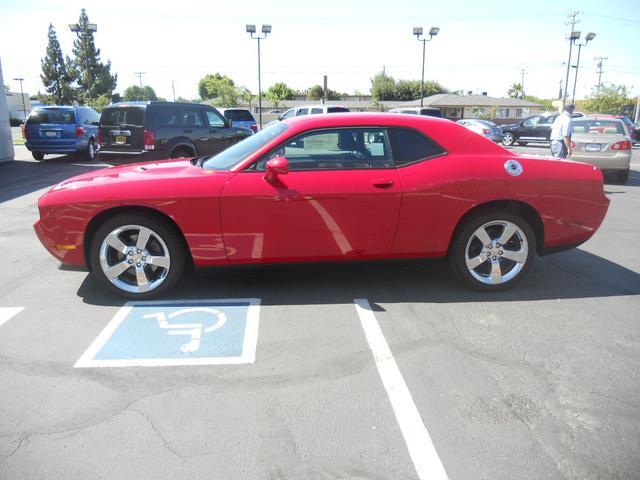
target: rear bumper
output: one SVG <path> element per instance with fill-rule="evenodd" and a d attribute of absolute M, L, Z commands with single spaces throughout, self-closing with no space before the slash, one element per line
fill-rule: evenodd
<path fill-rule="evenodd" d="M 613 170 L 625 170 L 629 169 L 631 160 L 631 150 L 628 150 L 629 153 L 617 153 L 613 156 L 607 157 L 597 157 L 589 155 L 571 154 L 570 160 L 582 162 L 599 167 L 602 171 Z"/>
<path fill-rule="evenodd" d="M 97 154 L 98 159 L 103 162 L 113 164 L 121 164 L 142 162 L 146 161 L 167 159 L 169 156 L 164 150 L 136 151 L 123 151 L 99 150 Z"/>
<path fill-rule="evenodd" d="M 50 153 L 60 153 L 60 154 L 81 152 L 87 149 L 88 145 L 88 141 L 80 141 L 82 142 L 75 141 L 71 142 L 49 143 L 32 142 L 26 141 L 25 145 L 28 150 L 33 152 Z"/>

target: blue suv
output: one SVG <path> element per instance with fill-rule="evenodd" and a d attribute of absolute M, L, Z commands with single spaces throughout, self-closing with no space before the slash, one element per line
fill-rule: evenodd
<path fill-rule="evenodd" d="M 95 110 L 84 106 L 44 106 L 36 108 L 32 111 L 22 128 L 26 146 L 32 153 L 33 158 L 37 160 L 43 160 L 45 154 L 60 154 L 77 153 L 84 154 L 89 161 L 95 159 L 98 142 L 98 128 L 100 116 Z"/>

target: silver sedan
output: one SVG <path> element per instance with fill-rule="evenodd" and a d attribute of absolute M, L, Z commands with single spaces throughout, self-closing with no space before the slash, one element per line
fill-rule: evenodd
<path fill-rule="evenodd" d="M 502 131 L 500 127 L 490 121 L 479 119 L 462 119 L 456 122 L 475 132 L 497 143 L 502 142 Z"/>

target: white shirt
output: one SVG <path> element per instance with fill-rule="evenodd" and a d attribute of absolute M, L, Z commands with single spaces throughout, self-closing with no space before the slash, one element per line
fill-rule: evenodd
<path fill-rule="evenodd" d="M 563 111 L 554 121 L 552 125 L 552 129 L 550 137 L 551 141 L 552 140 L 562 141 L 564 137 L 571 137 L 573 129 L 572 120 L 571 115 L 567 111 Z"/>

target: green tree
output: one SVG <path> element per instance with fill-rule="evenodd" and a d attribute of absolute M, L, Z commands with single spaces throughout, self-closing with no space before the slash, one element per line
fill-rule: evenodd
<path fill-rule="evenodd" d="M 420 98 L 421 88 L 421 80 L 400 80 L 396 81 L 393 77 L 379 73 L 371 79 L 372 85 L 371 90 L 371 94 L 374 101 L 388 100 L 393 101 L 408 101 Z M 433 81 L 424 81 L 423 95 L 426 97 L 436 94 L 449 92 L 449 90 L 437 82 Z"/>
<path fill-rule="evenodd" d="M 324 98 L 324 90 L 322 86 L 320 85 L 314 85 L 314 86 L 310 88 L 307 92 L 307 98 L 310 100 L 319 100 L 323 98 Z"/>
<path fill-rule="evenodd" d="M 100 113 L 106 106 L 110 104 L 112 99 L 106 94 L 103 94 L 95 98 L 88 99 L 87 105 Z"/>
<path fill-rule="evenodd" d="M 373 100 L 377 101 L 384 100 L 396 100 L 396 84 L 394 78 L 390 76 L 381 74 L 382 72 L 375 75 L 371 80 L 371 93 Z"/>
<path fill-rule="evenodd" d="M 624 107 L 632 101 L 628 98 L 629 94 L 628 88 L 624 85 L 608 84 L 610 85 L 602 85 L 598 93 L 598 87 L 593 87 L 591 94 L 584 104 L 584 108 L 591 112 L 605 114 L 618 114 L 622 112 Z"/>
<path fill-rule="evenodd" d="M 512 98 L 516 98 L 521 99 L 525 98 L 525 93 L 523 87 L 520 83 L 515 83 L 510 86 L 510 87 L 507 92 L 507 95 Z"/>
<path fill-rule="evenodd" d="M 238 95 L 243 104 L 247 104 L 251 110 L 251 107 L 253 99 L 253 95 L 249 89 L 245 87 L 240 87 L 238 90 Z"/>
<path fill-rule="evenodd" d="M 96 98 L 103 94 L 111 97 L 116 87 L 117 81 L 117 74 L 111 75 L 111 62 L 109 61 L 104 65 L 100 60 L 100 50 L 96 48 L 93 36 L 93 32 L 86 29 L 89 22 L 85 9 L 82 8 L 78 23 L 79 29 L 76 33 L 77 37 L 73 45 L 73 52 L 75 57 L 73 62 L 73 66 L 80 89 L 77 98 L 80 103 L 87 103 L 90 98 Z"/>
<path fill-rule="evenodd" d="M 48 42 L 45 57 L 41 59 L 41 66 L 42 72 L 40 76 L 43 84 L 50 97 L 52 103 L 56 104 L 67 105 L 72 104 L 75 96 L 73 87 L 74 77 L 73 71 L 67 67 L 72 63 L 69 58 L 64 58 L 56 33 L 55 29 L 51 23 L 48 29 Z"/>
<path fill-rule="evenodd" d="M 136 85 L 131 85 L 124 90 L 123 95 L 124 100 L 127 101 L 139 100 L 144 101 L 152 101 L 159 100 L 153 88 L 147 85 L 141 88 Z"/>
<path fill-rule="evenodd" d="M 198 83 L 198 92 L 202 100 L 213 99 L 222 96 L 223 92 L 231 88 L 236 88 L 233 80 L 227 76 L 218 73 L 213 74 L 206 74 Z"/>
<path fill-rule="evenodd" d="M 553 105 L 553 100 L 549 99 L 544 99 L 529 95 L 525 95 L 523 99 L 530 102 L 537 103 L 543 105 L 545 111 L 546 110 L 552 111 L 556 109 Z"/>
<path fill-rule="evenodd" d="M 265 93 L 265 97 L 273 102 L 273 108 L 277 108 L 282 100 L 289 99 L 293 99 L 295 92 L 289 86 L 282 82 L 278 82 L 270 86 Z"/>

